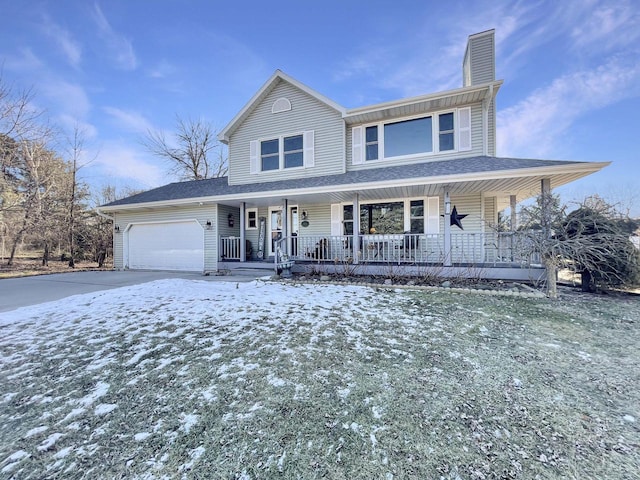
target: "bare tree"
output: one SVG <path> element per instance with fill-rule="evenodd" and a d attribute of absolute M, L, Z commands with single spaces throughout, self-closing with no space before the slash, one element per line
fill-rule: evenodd
<path fill-rule="evenodd" d="M 142 142 L 151 153 L 164 159 L 169 163 L 171 172 L 184 180 L 195 180 L 225 176 L 228 170 L 227 161 L 223 147 L 217 139 L 217 135 L 212 125 L 202 119 L 194 120 L 190 119 L 186 120 L 176 116 L 176 130 L 173 141 L 169 141 L 161 131 L 148 131 L 147 136 Z"/>
<path fill-rule="evenodd" d="M 521 210 L 522 230 L 529 240 L 526 244 L 541 254 L 543 266 L 547 269 L 547 294 L 553 298 L 557 297 L 556 277 L 558 269 L 566 269 L 581 275 L 583 291 L 591 291 L 597 287 L 606 287 L 633 284 L 640 279 L 640 255 L 629 239 L 630 232 L 637 224 L 598 197 L 589 197 L 576 209 L 568 213 L 567 205 L 561 205 L 557 196 L 550 194 L 543 194 L 538 197 L 536 204 Z"/>

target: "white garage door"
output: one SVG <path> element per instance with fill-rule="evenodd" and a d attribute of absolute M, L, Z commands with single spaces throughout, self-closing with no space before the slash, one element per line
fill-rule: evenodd
<path fill-rule="evenodd" d="M 204 271 L 204 249 L 203 230 L 197 221 L 182 221 L 178 222 L 145 224 L 132 225 L 128 232 L 128 260 L 129 268 L 134 269 L 195 271 Z"/>

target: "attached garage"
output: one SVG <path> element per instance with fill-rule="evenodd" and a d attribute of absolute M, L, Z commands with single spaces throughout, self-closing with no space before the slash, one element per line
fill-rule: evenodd
<path fill-rule="evenodd" d="M 179 221 L 133 224 L 127 229 L 125 240 L 125 251 L 128 258 L 124 263 L 131 269 L 160 270 L 191 271 L 204 272 L 204 234 L 202 226 L 195 220 Z"/>

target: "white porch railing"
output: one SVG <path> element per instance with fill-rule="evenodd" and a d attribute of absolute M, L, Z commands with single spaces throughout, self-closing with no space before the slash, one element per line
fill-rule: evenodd
<path fill-rule="evenodd" d="M 281 239 L 278 245 L 289 260 L 313 262 L 356 263 L 443 264 L 447 259 L 444 234 L 429 235 L 421 234 L 376 234 L 372 235 L 359 235 L 358 245 L 354 245 L 354 236 L 326 236 L 322 235 L 289 237 Z M 539 255 L 532 252 L 531 245 L 527 243 L 526 237 L 515 232 L 498 232 L 494 233 L 451 233 L 451 242 L 450 261 L 454 264 L 515 264 L 526 265 L 539 262 Z M 240 239 L 236 237 L 221 238 L 220 246 L 221 260 L 240 260 Z"/>
<path fill-rule="evenodd" d="M 240 237 L 222 237 L 220 240 L 220 260 L 241 260 L 240 247 Z"/>

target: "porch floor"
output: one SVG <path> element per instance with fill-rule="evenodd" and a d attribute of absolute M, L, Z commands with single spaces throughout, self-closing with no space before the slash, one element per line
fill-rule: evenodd
<path fill-rule="evenodd" d="M 440 263 L 417 263 L 411 264 L 392 262 L 369 262 L 357 264 L 341 263 L 336 263 L 332 261 L 296 260 L 292 269 L 294 273 L 320 272 L 328 274 L 338 274 L 354 276 L 362 275 L 391 276 L 422 276 L 429 275 L 442 278 L 479 278 L 537 282 L 545 278 L 545 270 L 540 265 L 524 265 L 514 262 L 503 262 L 476 264 L 466 263 L 458 263 L 451 266 L 444 266 Z M 218 263 L 219 269 L 237 273 L 243 270 L 264 270 L 266 276 L 274 271 L 274 257 L 259 261 L 255 260 L 242 262 L 238 260 L 225 260 Z"/>

